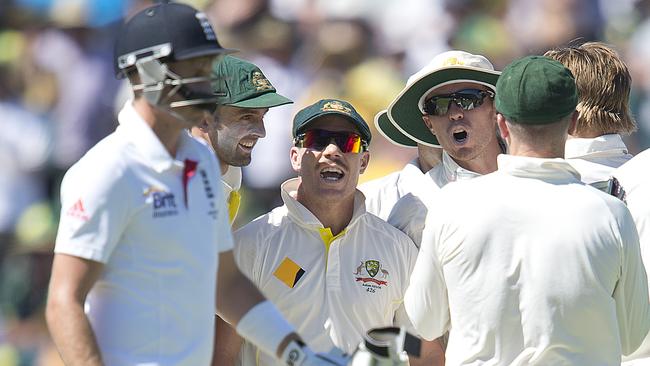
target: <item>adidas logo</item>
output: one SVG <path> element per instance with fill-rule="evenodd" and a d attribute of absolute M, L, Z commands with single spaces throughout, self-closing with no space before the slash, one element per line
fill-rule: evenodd
<path fill-rule="evenodd" d="M 82 220 L 87 221 L 89 220 L 89 216 L 85 213 L 85 211 L 82 200 L 78 199 L 73 206 L 68 209 L 66 213 L 67 216 L 77 218 Z"/>

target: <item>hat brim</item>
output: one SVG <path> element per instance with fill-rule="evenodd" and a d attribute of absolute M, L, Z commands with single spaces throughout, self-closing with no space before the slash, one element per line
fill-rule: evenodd
<path fill-rule="evenodd" d="M 422 118 L 423 113 L 420 108 L 420 103 L 431 90 L 447 84 L 464 82 L 481 84 L 494 89 L 500 74 L 500 71 L 488 70 L 465 66 L 451 66 L 446 68 L 424 75 L 403 89 L 388 108 L 389 121 L 402 133 L 416 142 L 433 147 L 440 147 L 438 140 L 431 132 L 425 124 Z"/>
<path fill-rule="evenodd" d="M 288 104 L 293 103 L 293 101 L 281 95 L 274 92 L 270 92 L 251 98 L 233 103 L 229 103 L 226 105 L 243 108 L 269 108 Z"/>
<path fill-rule="evenodd" d="M 401 132 L 392 124 L 385 109 L 376 114 L 374 120 L 375 126 L 380 134 L 392 143 L 399 146 L 404 147 L 412 148 L 417 147 L 417 143 Z"/>

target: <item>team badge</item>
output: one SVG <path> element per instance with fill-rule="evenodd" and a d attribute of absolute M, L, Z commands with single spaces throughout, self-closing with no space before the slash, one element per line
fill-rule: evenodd
<path fill-rule="evenodd" d="M 337 101 L 331 101 L 326 103 L 322 106 L 321 111 L 332 111 L 339 112 L 350 115 L 352 113 L 351 109 L 342 104 L 341 102 Z"/>
<path fill-rule="evenodd" d="M 389 271 L 383 267 L 381 263 L 377 260 L 367 260 L 365 261 L 360 261 L 360 263 L 353 274 L 355 275 L 356 282 L 361 282 L 361 284 L 366 290 L 368 292 L 374 293 L 383 286 L 388 286 Z"/>
<path fill-rule="evenodd" d="M 251 82 L 255 87 L 257 91 L 271 90 L 274 89 L 272 85 L 268 79 L 260 72 L 255 70 L 252 74 Z"/>

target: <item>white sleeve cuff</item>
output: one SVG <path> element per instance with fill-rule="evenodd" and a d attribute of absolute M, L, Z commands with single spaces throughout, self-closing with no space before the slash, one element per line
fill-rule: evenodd
<path fill-rule="evenodd" d="M 275 307 L 271 302 L 267 300 L 259 303 L 252 307 L 239 321 L 236 328 L 237 333 L 254 344 L 260 349 L 273 357 L 277 358 L 277 349 L 286 336 L 295 331 L 293 326 L 287 322 L 280 312 Z"/>

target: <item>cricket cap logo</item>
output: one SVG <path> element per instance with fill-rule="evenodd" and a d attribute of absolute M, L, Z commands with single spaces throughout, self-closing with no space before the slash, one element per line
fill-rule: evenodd
<path fill-rule="evenodd" d="M 251 82 L 256 89 L 257 91 L 270 90 L 274 90 L 274 89 L 270 82 L 262 73 L 258 71 L 254 71 L 252 74 Z"/>
<path fill-rule="evenodd" d="M 343 113 L 351 116 L 352 110 L 341 103 L 342 102 L 336 101 L 331 101 L 324 104 L 320 110 L 324 112 L 329 111 Z"/>

